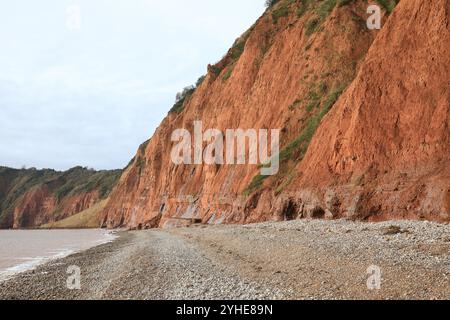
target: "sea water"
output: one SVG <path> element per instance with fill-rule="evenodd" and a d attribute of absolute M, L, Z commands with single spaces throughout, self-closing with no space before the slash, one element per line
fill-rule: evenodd
<path fill-rule="evenodd" d="M 53 259 L 62 258 L 67 256 L 114 240 L 116 236 L 112 232 L 98 229 L 91 229 L 89 230 L 0 230 L 0 281 L 6 280 L 21 272 L 30 270 L 41 264 L 45 263 Z"/>

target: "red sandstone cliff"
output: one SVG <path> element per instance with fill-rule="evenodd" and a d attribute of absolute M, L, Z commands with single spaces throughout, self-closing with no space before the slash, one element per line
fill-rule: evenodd
<path fill-rule="evenodd" d="M 324 193 L 328 193 L 328 197 L 335 197 L 335 206 L 328 207 L 336 216 L 346 216 L 376 220 L 394 218 L 425 218 L 431 220 L 450 220 L 450 202 L 450 2 L 445 0 L 421 1 L 401 1 L 373 44 L 355 80 L 324 120 L 316 134 L 305 158 L 297 167 L 300 178 L 292 184 L 291 190 L 314 188 L 320 204 L 326 203 Z"/>
<path fill-rule="evenodd" d="M 19 170 L 0 167 L 0 228 L 35 228 L 45 224 L 61 220 L 74 215 L 90 208 L 101 200 L 106 198 L 119 177 L 121 171 L 94 171 L 79 167 L 63 172 L 57 172 L 53 170 L 45 170 L 27 169 Z"/>
<path fill-rule="evenodd" d="M 19 200 L 17 205 L 14 210 L 13 219 L 13 224 L 12 228 L 16 229 L 25 228 L 33 228 L 69 217 L 90 208 L 101 199 L 97 190 L 85 193 L 82 193 L 65 198 L 59 201 L 53 192 L 45 185 L 37 188 L 27 193 Z"/>
<path fill-rule="evenodd" d="M 104 211 L 103 225 L 110 227 L 150 228 L 175 223 L 172 218 L 195 218 L 207 223 L 240 223 L 308 217 L 329 218 L 346 217 L 360 219 L 410 218 L 448 221 L 450 206 L 449 110 L 450 90 L 450 2 L 443 0 L 424 1 L 416 0 L 400 1 L 392 15 L 384 14 L 382 31 L 371 31 L 366 28 L 367 1 L 290 1 L 284 0 L 272 7 L 238 40 L 221 62 L 208 68 L 208 73 L 197 89 L 168 114 L 149 142 L 141 146 L 132 164 L 125 170 Z M 246 129 L 281 128 L 281 170 L 276 176 L 266 178 L 258 176 L 259 168 L 253 165 L 176 165 L 170 160 L 172 131 L 181 128 L 192 130 L 194 120 L 202 120 L 204 128 L 229 129 Z"/>

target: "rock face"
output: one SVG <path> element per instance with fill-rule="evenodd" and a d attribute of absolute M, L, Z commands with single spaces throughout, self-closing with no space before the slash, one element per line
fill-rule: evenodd
<path fill-rule="evenodd" d="M 335 207 L 323 206 L 338 216 L 347 216 L 372 220 L 399 218 L 425 218 L 431 220 L 449 220 L 450 178 L 450 1 L 438 0 L 425 3 L 418 1 L 401 1 L 370 49 L 363 65 L 353 83 L 325 118 L 316 134 L 305 158 L 297 167 L 300 178 L 292 184 L 291 190 L 310 188 L 319 196 L 319 203 L 325 204 L 322 193 L 336 194 L 339 204 Z"/>
<path fill-rule="evenodd" d="M 43 185 L 25 194 L 18 202 L 17 206 L 14 210 L 13 229 L 32 228 L 51 222 L 57 221 L 69 217 L 85 210 L 91 207 L 101 199 L 97 190 L 79 194 L 65 198 L 58 202 L 52 190 L 45 185 Z"/>
<path fill-rule="evenodd" d="M 102 171 L 98 172 L 78 167 L 65 172 L 58 172 L 51 170 L 37 170 L 33 169 L 21 170 L 0 167 L 0 228 L 34 228 L 47 223 L 64 219 L 87 209 L 107 197 L 122 171 Z"/>
<path fill-rule="evenodd" d="M 366 28 L 367 1 L 295 1 L 281 0 L 267 10 L 254 26 L 240 37 L 221 61 L 208 67 L 208 73 L 200 85 L 177 103 L 149 141 L 141 146 L 131 165 L 125 170 L 104 211 L 103 225 L 109 227 L 151 228 L 186 219 L 199 219 L 204 223 L 242 223 L 303 218 L 348 218 L 374 220 L 403 218 L 448 221 L 450 206 L 450 138 L 449 134 L 450 92 L 450 2 L 443 0 L 426 1 L 416 0 L 401 1 L 391 14 L 383 13 L 383 28 L 379 31 Z M 281 129 L 280 171 L 272 177 L 259 176 L 260 168 L 256 165 L 177 165 L 171 160 L 172 142 L 171 137 L 174 130 L 184 128 L 193 133 L 193 121 L 202 121 L 203 129 Z"/>

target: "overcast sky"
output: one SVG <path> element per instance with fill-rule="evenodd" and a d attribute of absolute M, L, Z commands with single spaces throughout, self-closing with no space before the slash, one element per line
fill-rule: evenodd
<path fill-rule="evenodd" d="M 176 92 L 188 85 L 195 83 L 198 77 L 205 73 L 207 64 L 218 61 L 238 36 L 251 26 L 264 10 L 264 0 L 166 0 L 162 1 L 152 0 L 15 0 L 1 2 L 0 18 L 0 165 L 15 167 L 28 167 L 64 169 L 79 165 L 102 169 L 123 168 L 134 155 L 139 145 L 149 138 L 173 104 Z"/>

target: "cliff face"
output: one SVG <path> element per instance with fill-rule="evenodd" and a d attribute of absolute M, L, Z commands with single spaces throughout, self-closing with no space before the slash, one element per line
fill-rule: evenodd
<path fill-rule="evenodd" d="M 103 224 L 110 227 L 148 228 L 180 223 L 175 218 L 198 219 L 205 223 L 241 223 L 309 217 L 327 218 L 348 217 L 361 219 L 424 218 L 443 221 L 449 219 L 449 103 L 450 91 L 449 34 L 450 4 L 447 0 L 422 1 L 418 0 L 400 1 L 393 14 L 384 13 L 382 31 L 371 31 L 366 27 L 367 1 L 297 1 L 281 0 L 269 9 L 235 44 L 220 62 L 209 67 L 205 79 L 172 109 L 149 142 L 142 145 L 132 163 L 124 172 L 104 211 Z M 274 177 L 259 176 L 260 168 L 256 165 L 175 165 L 171 159 L 172 143 L 171 136 L 175 129 L 185 128 L 192 132 L 196 120 L 202 121 L 203 129 L 281 129 L 280 171 Z"/>
<path fill-rule="evenodd" d="M 0 172 L 0 228 L 34 228 L 47 223 L 64 219 L 87 209 L 107 197 L 122 171 L 102 171 L 98 172 L 78 167 L 65 172 L 58 172 L 51 170 L 41 170 L 29 169 L 19 170 L 1 167 Z"/>
<path fill-rule="evenodd" d="M 374 42 L 355 80 L 324 120 L 316 134 L 305 158 L 296 168 L 300 177 L 292 186 L 291 190 L 311 188 L 325 210 L 331 210 L 336 216 L 347 216 L 375 220 L 397 218 L 421 218 L 440 221 L 449 220 L 450 188 L 450 2 L 445 0 L 421 1 L 415 0 L 400 2 L 385 26 Z M 332 206 L 326 206 L 326 197 L 334 198 Z"/>

